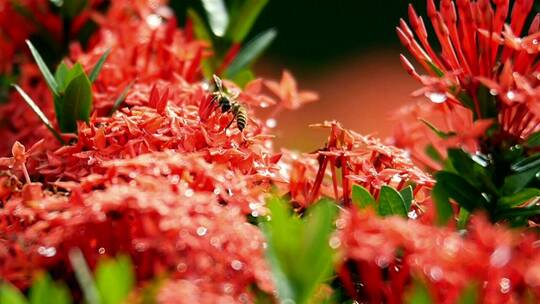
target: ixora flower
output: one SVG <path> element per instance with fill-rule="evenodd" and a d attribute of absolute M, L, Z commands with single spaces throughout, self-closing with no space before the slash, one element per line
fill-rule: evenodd
<path fill-rule="evenodd" d="M 401 59 L 407 72 L 426 86 L 415 95 L 425 95 L 433 104 L 427 107 L 431 107 L 440 119 L 436 118 L 434 124 L 440 127 L 446 134 L 457 135 L 449 145 L 454 146 L 458 143 L 464 144 L 474 152 L 479 148 L 468 139 L 481 138 L 486 132 L 474 132 L 474 137 L 459 138 L 466 128 L 473 128 L 479 131 L 485 131 L 489 127 L 497 129 L 501 138 L 517 141 L 523 140 L 540 129 L 538 106 L 539 97 L 538 62 L 540 51 L 538 44 L 540 33 L 540 20 L 537 15 L 527 28 L 527 22 L 533 7 L 534 0 L 514 1 L 475 1 L 469 0 L 457 1 L 441 0 L 438 9 L 434 0 L 428 0 L 428 17 L 442 52 L 437 53 L 428 38 L 428 32 L 424 19 L 418 16 L 413 7 L 409 6 L 409 25 L 402 19 L 397 29 L 399 38 L 419 64 L 423 67 L 427 74 L 421 76 L 403 55 Z M 420 123 L 408 120 L 401 127 L 396 138 L 409 147 L 403 140 L 408 137 L 419 138 L 422 132 L 420 127 L 411 126 Z M 472 113 L 465 120 L 462 108 L 466 109 Z M 441 146 L 440 141 L 435 145 L 439 151 Z M 463 121 L 460 125 L 449 121 Z M 487 126 L 490 119 L 494 126 Z M 480 125 L 476 121 L 483 121 Z M 428 118 L 420 116 L 416 118 Z"/>

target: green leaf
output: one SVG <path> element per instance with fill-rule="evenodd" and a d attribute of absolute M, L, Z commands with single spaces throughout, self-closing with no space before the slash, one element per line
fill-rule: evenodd
<path fill-rule="evenodd" d="M 71 303 L 71 295 L 69 291 L 65 285 L 61 283 L 54 282 L 48 274 L 44 273 L 40 274 L 39 278 L 33 282 L 32 286 L 29 293 L 29 299 L 31 304 L 67 304 Z"/>
<path fill-rule="evenodd" d="M 466 229 L 470 213 L 464 208 L 460 208 L 458 218 L 457 228 L 460 229 Z"/>
<path fill-rule="evenodd" d="M 63 91 L 64 83 L 66 78 L 69 71 L 69 69 L 65 63 L 63 62 L 61 62 L 57 67 L 55 73 L 55 79 L 59 87 L 59 91 Z"/>
<path fill-rule="evenodd" d="M 32 110 L 55 137 L 60 143 L 65 144 L 65 143 L 59 133 L 54 129 L 53 125 L 46 116 L 32 99 L 28 96 L 24 90 L 17 85 L 13 84 L 13 87 L 16 89 L 23 99 Z"/>
<path fill-rule="evenodd" d="M 521 217 L 527 218 L 535 216 L 540 215 L 540 206 L 532 206 L 528 207 L 520 207 L 504 209 L 497 210 L 495 214 L 495 218 L 499 220 L 502 219 L 509 219 L 511 220 L 516 218 Z"/>
<path fill-rule="evenodd" d="M 519 173 L 532 169 L 536 169 L 534 170 L 540 171 L 540 153 L 538 153 L 517 162 L 511 166 L 511 169 L 515 172 Z"/>
<path fill-rule="evenodd" d="M 488 202 L 481 192 L 467 182 L 464 178 L 457 174 L 445 171 L 441 171 L 435 175 L 437 182 L 444 190 L 448 195 L 448 197 L 454 199 L 458 204 L 466 209 L 470 212 L 482 207 L 487 208 Z"/>
<path fill-rule="evenodd" d="M 478 288 L 477 284 L 472 283 L 474 284 L 469 284 L 464 288 L 459 297 L 456 303 L 463 304 L 474 304 L 479 303 L 479 299 Z"/>
<path fill-rule="evenodd" d="M 400 193 L 404 201 L 405 205 L 407 211 L 409 211 L 413 200 L 414 199 L 413 188 L 412 186 L 408 186 L 400 191 Z"/>
<path fill-rule="evenodd" d="M 25 298 L 19 290 L 10 284 L 6 283 L 0 283 L 0 303 L 19 304 L 26 304 L 27 302 Z"/>
<path fill-rule="evenodd" d="M 529 136 L 526 140 L 526 145 L 533 148 L 540 147 L 540 131 L 537 131 Z"/>
<path fill-rule="evenodd" d="M 437 183 L 432 190 L 431 195 L 435 203 L 437 214 L 437 224 L 442 226 L 446 225 L 453 215 L 453 210 L 451 205 L 449 199 L 450 198 L 448 194 L 440 183 Z"/>
<path fill-rule="evenodd" d="M 61 116 L 57 117 L 59 120 L 59 124 L 62 131 L 67 133 L 71 132 L 73 133 L 77 131 L 77 121 L 83 121 L 88 122 L 92 108 L 92 90 L 90 81 L 86 75 L 87 74 L 82 73 L 71 81 L 66 89 L 61 106 Z"/>
<path fill-rule="evenodd" d="M 442 155 L 438 152 L 432 144 L 428 144 L 425 149 L 425 151 L 426 155 L 430 157 L 433 160 L 440 164 L 443 164 L 444 162 Z"/>
<path fill-rule="evenodd" d="M 501 205 L 504 205 L 508 207 L 512 207 L 517 206 L 532 199 L 536 197 L 540 197 L 540 189 L 534 188 L 525 188 L 519 192 L 509 196 L 502 197 L 499 201 Z"/>
<path fill-rule="evenodd" d="M 53 94 L 58 95 L 59 95 L 59 90 L 58 85 L 55 79 L 46 64 L 37 50 L 29 40 L 25 40 L 38 66 L 49 87 Z"/>
<path fill-rule="evenodd" d="M 400 193 L 391 187 L 387 186 L 382 186 L 381 188 L 379 200 L 379 215 L 383 216 L 396 215 L 400 215 L 407 218 L 407 210 L 403 199 Z"/>
<path fill-rule="evenodd" d="M 204 8 L 206 12 L 207 17 L 209 21 L 210 27 L 215 36 L 220 37 L 224 36 L 228 26 L 229 22 L 229 18 L 227 10 L 225 4 L 223 0 L 201 0 Z"/>
<path fill-rule="evenodd" d="M 376 204 L 376 202 L 372 195 L 370 194 L 368 190 L 363 187 L 359 185 L 353 185 L 352 190 L 352 201 L 361 209 L 363 209 L 371 206 L 371 207 L 375 208 Z"/>
<path fill-rule="evenodd" d="M 483 159 L 480 155 L 471 155 L 461 149 L 448 149 L 448 159 L 450 160 L 455 171 L 472 185 L 479 189 L 494 193 L 498 193 L 498 188 L 493 183 L 489 172 L 486 167 L 488 167 L 489 163 L 487 159 Z"/>
<path fill-rule="evenodd" d="M 501 192 L 506 195 L 511 195 L 516 193 L 520 191 L 528 185 L 534 178 L 538 171 L 537 169 L 532 169 L 516 174 L 508 176 L 505 178 L 503 186 Z"/>
<path fill-rule="evenodd" d="M 76 248 L 77 249 L 72 249 L 69 253 L 69 258 L 70 262 L 75 274 L 78 283 L 81 289 L 86 303 L 89 304 L 99 304 L 101 303 L 98 290 L 97 289 L 91 272 L 80 249 Z"/>
<path fill-rule="evenodd" d="M 88 4 L 88 0 L 64 0 L 62 6 L 62 11 L 63 15 L 68 17 L 71 18 L 75 17 L 86 8 Z"/>
<path fill-rule="evenodd" d="M 115 101 L 109 113 L 109 116 L 112 116 L 119 108 L 122 103 L 123 103 L 129 92 L 129 91 L 135 82 L 137 80 L 133 80 L 127 85 Z"/>
<path fill-rule="evenodd" d="M 92 83 L 96 80 L 102 68 L 104 63 L 108 57 L 110 53 L 110 49 L 106 50 L 108 51 L 105 51 L 96 64 L 92 70 L 90 74 L 89 79 Z"/>
<path fill-rule="evenodd" d="M 418 280 L 415 280 L 414 283 L 410 289 L 408 290 L 405 303 L 412 304 L 429 304 L 434 303 L 434 302 L 425 283 L 422 282 Z"/>
<path fill-rule="evenodd" d="M 235 77 L 231 79 L 232 81 L 242 88 L 248 83 L 256 78 L 253 72 L 248 68 L 246 68 L 237 73 Z"/>
<path fill-rule="evenodd" d="M 200 40 L 206 41 L 207 42 L 212 43 L 212 39 L 211 34 L 205 23 L 203 18 L 194 10 L 192 9 L 188 9 L 187 12 L 188 17 L 193 23 L 195 36 Z"/>
<path fill-rule="evenodd" d="M 250 31 L 262 9 L 265 7 L 269 0 L 247 0 L 243 2 L 243 3 L 237 14 L 231 15 L 231 21 L 228 28 L 225 36 L 234 42 L 239 43 L 243 41 Z"/>
<path fill-rule="evenodd" d="M 132 264 L 129 258 L 125 256 L 121 256 L 114 260 L 103 260 L 98 264 L 95 276 L 96 278 L 96 285 L 99 291 L 104 304 L 112 304 L 123 303 L 133 288 L 135 282 Z"/>
<path fill-rule="evenodd" d="M 226 78 L 233 78 L 243 69 L 247 67 L 253 63 L 272 42 L 277 36 L 277 31 L 273 29 L 270 29 L 255 37 L 246 44 L 237 55 L 224 73 Z"/>
<path fill-rule="evenodd" d="M 291 214 L 288 204 L 277 197 L 273 197 L 266 203 L 271 212 L 271 220 L 261 224 L 263 230 L 268 240 L 267 255 L 277 287 L 279 298 L 283 301 L 291 300 L 299 304 L 306 303 L 312 296 L 317 287 L 328 278 L 332 269 L 334 251 L 329 245 L 330 236 L 334 230 L 334 221 L 338 210 L 335 204 L 329 200 L 321 200 L 309 209 L 305 217 L 301 218 L 295 214 Z"/>
<path fill-rule="evenodd" d="M 456 133 L 454 132 L 444 132 L 440 130 L 431 123 L 423 119 L 418 119 L 423 123 L 430 129 L 439 137 L 443 139 L 446 139 L 456 135 Z"/>

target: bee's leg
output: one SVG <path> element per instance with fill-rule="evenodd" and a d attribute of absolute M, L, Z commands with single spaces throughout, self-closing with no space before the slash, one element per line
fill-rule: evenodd
<path fill-rule="evenodd" d="M 225 130 L 229 128 L 233 122 L 237 119 L 238 113 L 234 113 L 233 117 L 226 127 L 223 129 Z"/>

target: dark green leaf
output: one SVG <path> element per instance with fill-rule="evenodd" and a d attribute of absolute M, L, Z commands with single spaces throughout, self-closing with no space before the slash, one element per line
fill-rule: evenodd
<path fill-rule="evenodd" d="M 212 41 L 211 35 L 209 30 L 206 25 L 203 18 L 194 10 L 192 9 L 188 9 L 187 12 L 188 17 L 193 23 L 195 36 L 200 40 L 202 40 L 211 43 Z"/>
<path fill-rule="evenodd" d="M 61 106 L 62 110 L 59 119 L 59 124 L 62 131 L 67 133 L 69 132 L 77 132 L 77 121 L 84 121 L 88 123 L 92 107 L 92 89 L 91 84 L 86 74 L 82 73 L 71 81 L 66 89 Z"/>
<path fill-rule="evenodd" d="M 509 196 L 507 196 L 500 198 L 500 204 L 508 207 L 512 207 L 517 206 L 530 200 L 536 197 L 540 197 L 540 189 L 534 188 L 525 188 L 519 192 Z"/>
<path fill-rule="evenodd" d="M 7 283 L 1 283 L 0 281 L 0 303 L 19 304 L 26 304 L 27 302 L 25 298 L 19 290 L 13 286 Z"/>
<path fill-rule="evenodd" d="M 46 116 L 37 105 L 19 86 L 14 84 L 13 87 L 16 89 L 23 99 L 32 110 L 55 137 L 56 138 L 63 144 L 65 144 L 62 138 L 59 133 L 55 130 L 52 124 Z"/>
<path fill-rule="evenodd" d="M 462 291 L 456 303 L 463 304 L 474 304 L 479 303 L 478 285 L 474 284 L 468 284 Z"/>
<path fill-rule="evenodd" d="M 402 197 L 405 204 L 406 210 L 409 211 L 414 197 L 413 193 L 413 189 L 412 186 L 408 186 L 400 191 L 400 193 Z"/>
<path fill-rule="evenodd" d="M 118 110 L 120 106 L 124 101 L 127 96 L 128 93 L 132 86 L 135 82 L 135 80 L 133 80 L 127 85 L 115 101 L 109 113 L 109 116 L 111 116 Z"/>
<path fill-rule="evenodd" d="M 38 66 L 50 89 L 53 94 L 58 95 L 59 93 L 59 88 L 57 82 L 39 53 L 37 50 L 29 40 L 25 40 Z"/>
<path fill-rule="evenodd" d="M 444 132 L 440 130 L 432 124 L 429 122 L 423 119 L 418 119 L 423 123 L 430 129 L 439 137 L 443 139 L 447 139 L 448 138 L 456 135 L 456 133 L 454 132 Z"/>
<path fill-rule="evenodd" d="M 400 193 L 391 187 L 387 186 L 382 186 L 381 188 L 379 200 L 379 210 L 378 208 L 379 215 L 383 216 L 396 215 L 400 215 L 407 218 L 407 210 L 403 199 Z"/>
<path fill-rule="evenodd" d="M 268 2 L 268 0 L 247 0 L 243 2 L 243 3 L 237 14 L 231 17 L 231 21 L 227 30 L 226 37 L 233 41 L 238 43 L 242 42 L 250 31 L 258 16 L 262 10 Z"/>
<path fill-rule="evenodd" d="M 209 21 L 210 27 L 215 36 L 222 37 L 225 33 L 227 29 L 229 22 L 229 18 L 227 10 L 225 4 L 223 0 L 201 0 L 204 8 L 206 12 L 207 17 Z"/>
<path fill-rule="evenodd" d="M 537 153 L 512 165 L 511 168 L 514 172 L 520 173 L 528 170 L 533 169 L 537 171 L 540 171 L 540 153 Z"/>
<path fill-rule="evenodd" d="M 375 208 L 376 204 L 376 202 L 372 195 L 370 194 L 368 190 L 363 187 L 359 185 L 353 185 L 352 190 L 352 201 L 361 209 L 368 208 L 366 207 L 371 207 Z"/>
<path fill-rule="evenodd" d="M 80 249 L 76 249 L 72 249 L 69 253 L 69 258 L 70 262 L 75 274 L 78 283 L 81 289 L 85 300 L 87 304 L 97 304 L 101 303 L 98 291 L 95 284 L 92 274 Z"/>
<path fill-rule="evenodd" d="M 497 187 L 493 183 L 491 177 L 486 167 L 489 165 L 488 160 L 484 159 L 477 155 L 471 155 L 461 149 L 448 149 L 448 159 L 450 160 L 455 171 L 468 182 L 479 189 L 489 191 L 492 193 L 497 193 L 498 191 Z"/>
<path fill-rule="evenodd" d="M 468 210 L 469 212 L 482 207 L 486 208 L 488 203 L 486 199 L 480 191 L 479 191 L 459 175 L 449 172 L 443 171 L 436 174 L 437 183 L 449 195 L 447 196 L 453 199 L 461 206 Z"/>
<path fill-rule="evenodd" d="M 458 217 L 458 221 L 457 228 L 460 229 L 466 229 L 470 213 L 464 208 L 460 208 Z"/>
<path fill-rule="evenodd" d="M 540 131 L 539 131 L 530 135 L 526 140 L 526 145 L 533 148 L 540 147 Z"/>
<path fill-rule="evenodd" d="M 446 225 L 453 215 L 453 211 L 449 199 L 449 195 L 441 184 L 437 183 L 432 190 L 431 195 L 435 203 L 437 214 L 437 221 L 438 225 L 442 225 L 442 226 Z"/>
<path fill-rule="evenodd" d="M 495 215 L 496 219 L 509 219 L 511 220 L 518 217 L 523 217 L 527 218 L 535 216 L 540 215 L 540 206 L 533 206 L 529 207 L 520 207 L 504 209 L 498 210 Z"/>
<path fill-rule="evenodd" d="M 425 149 L 425 153 L 433 160 L 440 164 L 443 164 L 444 162 L 443 158 L 440 153 L 436 150 L 432 144 L 428 144 Z"/>
<path fill-rule="evenodd" d="M 38 279 L 34 281 L 30 290 L 29 295 L 29 299 L 31 304 L 67 304 L 71 303 L 71 295 L 69 291 L 66 286 L 60 283 L 54 282 L 48 274 L 41 274 Z"/>
<path fill-rule="evenodd" d="M 506 177 L 502 189 L 502 193 L 506 195 L 511 195 L 520 191 L 528 185 L 533 179 L 538 172 L 538 169 L 531 169 L 517 174 L 511 175 Z"/>
<path fill-rule="evenodd" d="M 110 53 L 110 49 L 106 50 L 108 51 L 105 51 L 96 64 L 92 70 L 89 76 L 89 80 L 93 83 L 97 78 L 103 66 L 103 65 Z"/>
<path fill-rule="evenodd" d="M 238 72 L 251 65 L 262 53 L 272 42 L 277 36 L 277 31 L 273 29 L 269 29 L 263 33 L 258 35 L 247 43 L 241 50 L 237 55 L 225 72 L 225 77 L 230 78 L 234 78 Z"/>
<path fill-rule="evenodd" d="M 430 304 L 435 302 L 433 300 L 426 285 L 422 282 L 418 280 L 415 280 L 414 283 L 410 289 L 408 290 L 405 303 L 412 304 Z"/>
<path fill-rule="evenodd" d="M 98 264 L 95 277 L 96 277 L 96 285 L 99 291 L 104 304 L 110 304 L 123 303 L 133 288 L 135 280 L 132 265 L 128 257 L 122 256 L 114 260 L 103 260 Z"/>
<path fill-rule="evenodd" d="M 62 11 L 63 15 L 72 18 L 76 16 L 85 9 L 88 4 L 88 0 L 64 0 L 62 6 Z"/>
<path fill-rule="evenodd" d="M 497 106 L 497 102 L 494 95 L 490 94 L 490 89 L 482 85 L 480 85 L 478 89 L 477 96 L 481 117 L 476 117 L 484 119 L 489 118 L 494 118 L 498 115 Z"/>

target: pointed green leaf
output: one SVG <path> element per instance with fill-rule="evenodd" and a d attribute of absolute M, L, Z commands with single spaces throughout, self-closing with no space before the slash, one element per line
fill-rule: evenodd
<path fill-rule="evenodd" d="M 517 162 L 511 166 L 511 169 L 515 172 L 519 173 L 532 169 L 536 169 L 534 170 L 540 171 L 540 153 L 537 153 L 518 162 Z"/>
<path fill-rule="evenodd" d="M 135 82 L 135 80 L 133 80 L 127 85 L 115 101 L 109 113 L 109 116 L 111 116 L 119 109 L 121 104 L 123 103 L 129 92 L 129 91 Z"/>
<path fill-rule="evenodd" d="M 512 207 L 517 206 L 530 200 L 536 197 L 536 198 L 540 197 L 540 189 L 534 188 L 525 188 L 519 192 L 509 196 L 507 196 L 500 198 L 500 204 L 508 207 Z"/>
<path fill-rule="evenodd" d="M 516 174 L 508 176 L 505 178 L 503 186 L 501 192 L 506 195 L 511 195 L 516 193 L 520 191 L 528 185 L 534 178 L 539 170 L 534 168 L 529 170 Z"/>
<path fill-rule="evenodd" d="M 54 304 L 67 304 L 71 303 L 71 295 L 69 291 L 66 286 L 61 283 L 55 283 L 49 275 L 45 273 L 40 275 L 38 279 L 34 281 L 30 290 L 29 295 L 29 299 L 31 304 L 43 304 L 47 303 Z"/>
<path fill-rule="evenodd" d="M 95 277 L 97 287 L 99 291 L 104 304 L 110 304 L 123 303 L 133 288 L 135 280 L 134 278 L 133 267 L 129 258 L 125 256 L 121 256 L 114 260 L 103 260 L 98 264 Z"/>
<path fill-rule="evenodd" d="M 418 119 L 423 123 L 430 129 L 439 137 L 443 139 L 447 139 L 448 138 L 456 135 L 456 133 L 454 132 L 444 132 L 440 130 L 431 123 L 426 120 L 422 119 Z"/>
<path fill-rule="evenodd" d="M 89 76 L 89 80 L 93 83 L 97 78 L 102 68 L 104 63 L 108 57 L 110 53 L 110 49 L 109 49 L 105 51 L 96 64 L 92 70 Z"/>
<path fill-rule="evenodd" d="M 66 78 L 69 71 L 69 69 L 65 63 L 63 62 L 61 62 L 57 67 L 55 73 L 55 79 L 59 87 L 59 91 L 63 91 L 63 89 L 61 88 L 65 88 L 64 83 Z"/>
<path fill-rule="evenodd" d="M 429 304 L 434 303 L 434 302 L 425 283 L 422 282 L 416 279 L 413 285 L 408 291 L 405 303 L 412 304 Z"/>
<path fill-rule="evenodd" d="M 442 226 L 446 225 L 453 215 L 453 211 L 449 200 L 449 196 L 442 185 L 437 183 L 432 190 L 431 195 L 435 203 L 437 214 L 437 224 Z"/>
<path fill-rule="evenodd" d="M 92 91 L 91 84 L 86 74 L 82 73 L 71 81 L 66 89 L 62 106 L 62 116 L 58 117 L 61 130 L 67 133 L 71 132 L 73 133 L 77 131 L 77 121 L 84 121 L 88 123 L 92 108 Z"/>
<path fill-rule="evenodd" d="M 237 73 L 235 77 L 231 79 L 232 81 L 242 88 L 244 88 L 246 84 L 255 79 L 256 78 L 253 72 L 248 68 L 246 68 Z"/>
<path fill-rule="evenodd" d="M 237 13 L 231 16 L 231 21 L 227 30 L 226 37 L 234 42 L 239 43 L 243 41 L 250 31 L 262 9 L 265 7 L 269 0 L 247 0 L 242 3 L 241 7 Z"/>
<path fill-rule="evenodd" d="M 444 189 L 450 198 L 454 199 L 458 204 L 466 209 L 470 212 L 481 207 L 486 207 L 488 203 L 486 199 L 479 190 L 478 190 L 470 184 L 462 177 L 454 173 L 442 171 L 435 175 L 438 184 Z"/>
<path fill-rule="evenodd" d="M 37 50 L 29 40 L 25 40 L 38 66 L 49 87 L 53 94 L 57 95 L 59 94 L 59 90 L 58 85 L 55 79 L 46 64 Z"/>
<path fill-rule="evenodd" d="M 413 200 L 414 199 L 413 190 L 412 186 L 409 185 L 409 186 L 401 190 L 400 193 L 404 201 L 405 205 L 407 211 L 409 211 Z"/>
<path fill-rule="evenodd" d="M 363 209 L 371 206 L 371 207 L 375 208 L 376 204 L 376 202 L 372 195 L 370 194 L 368 190 L 363 187 L 359 185 L 353 185 L 352 190 L 352 201 L 361 209 Z"/>
<path fill-rule="evenodd" d="M 203 18 L 194 10 L 192 9 L 188 9 L 187 11 L 187 15 L 189 19 L 193 22 L 195 36 L 200 40 L 206 41 L 207 42 L 212 43 L 212 40 L 210 32 L 205 23 Z"/>
<path fill-rule="evenodd" d="M 539 131 L 530 135 L 526 140 L 526 145 L 533 148 L 540 147 L 540 131 Z"/>
<path fill-rule="evenodd" d="M 223 0 L 201 0 L 204 8 L 206 12 L 207 17 L 209 21 L 210 27 L 215 36 L 222 37 L 225 33 L 227 29 L 229 22 L 229 18 L 227 10 L 225 4 Z"/>
<path fill-rule="evenodd" d="M 25 298 L 19 290 L 10 284 L 6 283 L 0 283 L 0 303 L 21 304 L 26 304 L 27 302 Z"/>
<path fill-rule="evenodd" d="M 497 211 L 495 215 L 495 218 L 500 220 L 501 219 L 510 219 L 510 220 L 518 217 L 522 217 L 527 218 L 535 216 L 540 215 L 540 206 L 532 206 L 528 207 L 519 207 L 497 210 Z"/>
<path fill-rule="evenodd" d="M 26 103 L 38 117 L 42 122 L 49 130 L 62 144 L 65 144 L 62 138 L 58 132 L 54 129 L 53 125 L 46 116 L 32 99 L 19 86 L 14 84 L 13 86 L 18 92 Z"/>
<path fill-rule="evenodd" d="M 432 144 L 430 144 L 426 146 L 425 151 L 426 155 L 430 157 L 433 160 L 440 164 L 443 164 L 444 162 L 443 158 L 441 155 L 435 148 Z"/>
<path fill-rule="evenodd" d="M 400 193 L 391 187 L 387 186 L 382 186 L 381 188 L 379 200 L 379 215 L 384 216 L 395 215 L 399 215 L 407 218 L 407 212 L 406 208 L 405 203 Z"/>
<path fill-rule="evenodd" d="M 458 218 L 457 228 L 460 229 L 466 229 L 470 213 L 464 208 L 460 208 Z"/>
<path fill-rule="evenodd" d="M 225 72 L 225 77 L 230 78 L 234 78 L 238 72 L 252 64 L 272 42 L 277 36 L 277 31 L 273 29 L 269 29 L 251 40 L 245 45 L 237 55 Z"/>

